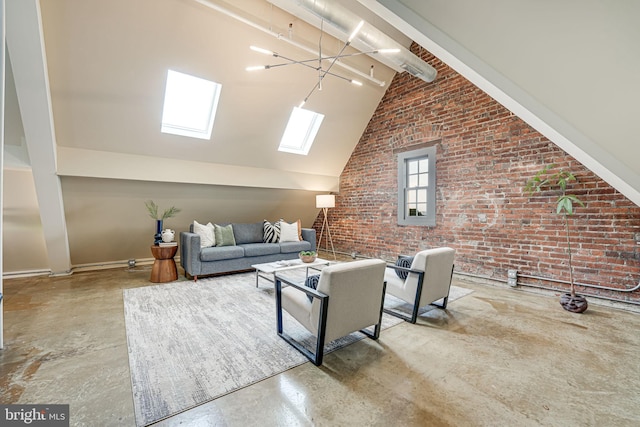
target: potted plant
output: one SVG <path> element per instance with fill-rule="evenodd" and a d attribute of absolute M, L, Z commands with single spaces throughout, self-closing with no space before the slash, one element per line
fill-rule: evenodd
<path fill-rule="evenodd" d="M 302 251 L 300 252 L 299 253 L 299 258 L 305 263 L 310 263 L 315 261 L 317 257 L 317 255 L 316 251 Z"/>
<path fill-rule="evenodd" d="M 163 212 L 161 216 L 158 213 L 158 206 L 151 200 L 145 202 L 148 212 L 151 217 L 156 220 L 156 233 L 154 236 L 154 245 L 158 245 L 162 241 L 163 221 L 168 218 L 175 216 L 181 210 L 173 206 L 167 209 Z"/>
<path fill-rule="evenodd" d="M 555 203 L 556 208 L 555 213 L 562 216 L 565 228 L 568 256 L 570 292 L 566 293 L 561 296 L 560 303 L 565 310 L 577 313 L 582 313 L 587 309 L 588 305 L 586 298 L 580 295 L 576 296 L 572 262 L 572 254 L 570 238 L 569 216 L 572 216 L 575 212 L 575 204 L 584 207 L 584 204 L 576 195 L 567 193 L 567 186 L 572 181 L 578 181 L 573 173 L 567 170 L 561 168 L 554 170 L 558 166 L 555 164 L 547 165 L 526 183 L 524 190 L 529 196 L 545 190 L 549 190 L 559 195 Z"/>

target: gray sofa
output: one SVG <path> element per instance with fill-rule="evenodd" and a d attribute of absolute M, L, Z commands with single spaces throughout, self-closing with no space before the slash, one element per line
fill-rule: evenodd
<path fill-rule="evenodd" d="M 307 251 L 316 250 L 316 233 L 314 229 L 301 228 L 301 233 L 303 240 L 297 242 L 263 243 L 263 222 L 257 223 L 232 223 L 236 246 L 218 246 L 201 248 L 200 236 L 193 232 L 193 224 L 190 225 L 189 232 L 180 232 L 180 262 L 185 271 L 185 277 L 192 276 L 196 281 L 199 276 L 245 270 L 251 269 L 251 265 L 297 258 L 300 251 Z"/>

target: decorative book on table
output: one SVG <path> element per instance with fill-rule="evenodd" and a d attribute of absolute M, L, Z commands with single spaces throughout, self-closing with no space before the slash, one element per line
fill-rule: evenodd
<path fill-rule="evenodd" d="M 173 242 L 159 242 L 159 246 L 162 247 L 166 247 L 177 246 L 177 242 L 175 241 Z"/>

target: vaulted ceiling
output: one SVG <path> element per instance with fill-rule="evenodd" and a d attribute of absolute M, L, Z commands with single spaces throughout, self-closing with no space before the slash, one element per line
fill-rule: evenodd
<path fill-rule="evenodd" d="M 282 62 L 249 50 L 255 44 L 296 60 L 313 59 L 318 48 L 330 56 L 342 48 L 350 30 L 325 23 L 322 34 L 316 27 L 320 20 L 302 6 L 324 8 L 343 7 L 367 21 L 363 33 L 379 31 L 406 48 L 413 40 L 443 60 L 635 202 L 640 205 L 640 148 L 634 118 L 640 82 L 635 75 L 640 66 L 640 28 L 635 20 L 640 14 L 640 5 L 634 1 L 531 2 L 454 0 L 444 2 L 436 0 L 238 0 L 7 0 L 7 44 L 13 72 L 8 74 L 5 144 L 5 167 L 23 167 L 32 164 L 47 180 L 55 175 L 211 184 L 318 191 L 337 191 L 340 173 L 395 73 L 403 69 L 365 54 L 344 59 L 350 69 L 335 65 L 333 72 L 365 82 L 361 88 L 327 75 L 321 91 L 314 91 L 305 107 L 326 116 L 308 157 L 280 152 L 276 149 L 290 113 L 318 81 L 318 72 L 296 64 L 253 73 L 245 71 L 246 66 Z M 223 89 L 211 140 L 198 140 L 159 133 L 164 87 L 168 68 L 223 83 Z M 57 200 L 38 202 L 53 205 L 47 212 L 55 217 Z M 38 194 L 59 192 L 54 185 Z M 362 78 L 373 66 L 374 79 Z M 345 51 L 355 52 L 360 39 Z M 54 219 L 53 228 L 64 226 Z"/>

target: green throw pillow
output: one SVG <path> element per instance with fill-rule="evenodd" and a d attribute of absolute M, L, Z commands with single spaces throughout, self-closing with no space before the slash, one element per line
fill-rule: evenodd
<path fill-rule="evenodd" d="M 236 244 L 233 231 L 233 228 L 231 224 L 225 226 L 221 226 L 217 224 L 214 224 L 214 228 L 215 240 L 216 246 L 235 246 Z"/>

